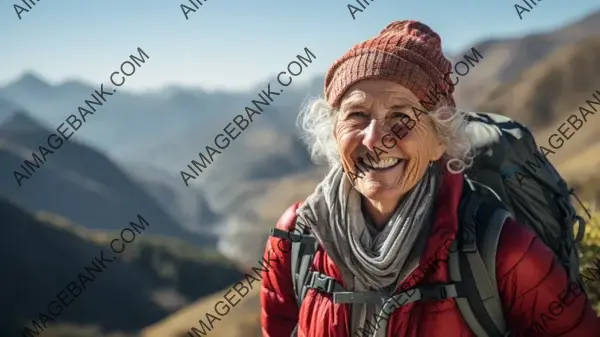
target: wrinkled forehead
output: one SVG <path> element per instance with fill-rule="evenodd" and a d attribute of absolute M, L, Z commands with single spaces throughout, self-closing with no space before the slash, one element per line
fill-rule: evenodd
<path fill-rule="evenodd" d="M 418 98 L 412 92 L 402 85 L 390 81 L 374 80 L 365 80 L 357 83 L 350 87 L 344 95 L 341 101 L 340 110 L 346 110 L 355 107 L 368 107 L 376 104 L 386 107 L 409 105 L 414 105 L 418 103 Z"/>

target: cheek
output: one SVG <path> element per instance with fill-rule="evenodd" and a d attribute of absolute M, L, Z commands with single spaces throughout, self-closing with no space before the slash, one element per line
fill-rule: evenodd
<path fill-rule="evenodd" d="M 400 147 L 411 157 L 417 156 L 423 154 L 424 149 L 426 149 L 426 144 L 428 143 L 429 133 L 428 127 L 421 122 L 415 125 L 411 130 L 409 130 L 406 136 L 400 143 Z"/>
<path fill-rule="evenodd" d="M 434 132 L 433 127 L 424 121 L 420 121 L 410 130 L 405 138 L 399 144 L 400 148 L 407 154 L 410 159 L 417 160 L 418 163 L 424 162 L 428 163 L 430 161 L 423 158 L 429 158 L 431 149 L 435 146 L 437 139 Z"/>
<path fill-rule="evenodd" d="M 350 127 L 342 123 L 337 123 L 335 131 L 335 136 L 340 156 L 343 163 L 344 164 L 352 163 L 352 154 L 357 147 L 361 140 L 360 135 L 360 131 L 355 128 Z"/>
<path fill-rule="evenodd" d="M 344 152 L 347 148 L 356 146 L 355 144 L 360 141 L 360 131 L 354 128 L 343 123 L 337 123 L 335 130 L 335 137 L 341 152 Z"/>

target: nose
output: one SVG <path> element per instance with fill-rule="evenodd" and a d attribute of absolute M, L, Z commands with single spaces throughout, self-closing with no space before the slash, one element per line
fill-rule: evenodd
<path fill-rule="evenodd" d="M 372 119 L 369 124 L 364 130 L 364 135 L 362 143 L 365 147 L 374 152 L 376 147 L 380 148 L 381 138 L 384 134 L 382 130 L 385 123 L 381 123 L 376 119 Z"/>

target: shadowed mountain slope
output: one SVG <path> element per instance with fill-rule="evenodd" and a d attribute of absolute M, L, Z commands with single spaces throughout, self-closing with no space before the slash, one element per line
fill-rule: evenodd
<path fill-rule="evenodd" d="M 156 225 L 152 228 L 153 234 L 179 237 L 200 244 L 210 244 L 210 241 L 183 229 L 172 217 L 168 215 L 152 197 L 108 158 L 94 149 L 70 139 L 52 153 L 46 155 L 46 160 L 38 168 L 32 167 L 34 172 L 29 179 L 22 179 L 20 188 L 13 173 L 16 170 L 24 172 L 20 167 L 26 159 L 36 164 L 31 152 L 34 152 L 44 161 L 37 146 L 41 145 L 52 150 L 47 143 L 47 139 L 51 132 L 25 113 L 21 112 L 15 114 L 0 126 L 0 194 L 7 196 L 27 209 L 35 212 L 46 211 L 62 215 L 88 228 L 97 229 L 120 229 L 133 217 L 139 213 Z"/>
<path fill-rule="evenodd" d="M 48 314 L 48 304 L 72 281 L 79 283 L 78 274 L 90 275 L 84 268 L 94 268 L 92 261 L 100 256 L 101 249 L 105 252 L 105 258 L 117 257 L 114 262 L 105 262 L 106 267 L 100 272 L 93 272 L 91 281 L 85 282 L 85 289 L 75 297 L 69 294 L 62 312 L 54 304 L 51 310 L 56 314 L 47 326 L 54 326 L 58 323 L 92 325 L 110 331 L 139 331 L 142 327 L 153 323 L 201 296 L 217 291 L 243 277 L 232 264 L 214 252 L 200 250 L 179 240 L 152 236 L 153 221 L 148 221 L 150 225 L 118 255 L 109 249 L 109 243 L 118 233 L 97 232 L 75 227 L 55 216 L 51 222 L 40 221 L 4 199 L 0 199 L 1 236 L 6 239 L 0 248 L 0 252 L 4 258 L 0 262 L 0 267 L 6 277 L 0 278 L 0 286 L 3 291 L 0 309 L 0 336 L 21 336 L 20 332 L 25 325 L 34 330 L 32 318 L 40 322 L 39 313 Z"/>

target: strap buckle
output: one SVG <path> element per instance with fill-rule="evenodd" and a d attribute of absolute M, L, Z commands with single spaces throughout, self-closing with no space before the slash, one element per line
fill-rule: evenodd
<path fill-rule="evenodd" d="M 389 315 L 399 308 L 406 303 L 401 304 L 396 301 L 394 297 L 389 297 L 391 298 L 386 299 L 383 304 L 382 309 L 383 312 Z"/>
<path fill-rule="evenodd" d="M 387 296 L 379 293 L 369 292 L 349 292 L 337 292 L 333 293 L 333 299 L 334 303 L 361 303 L 380 304 L 388 300 L 390 298 Z"/>
<path fill-rule="evenodd" d="M 444 284 L 442 285 L 424 285 L 418 288 L 421 294 L 421 298 L 424 299 L 428 299 L 443 300 L 449 297 L 448 296 L 446 289 L 446 285 Z"/>
<path fill-rule="evenodd" d="M 313 288 L 329 293 L 332 293 L 334 289 L 335 284 L 335 280 L 323 274 L 314 272 L 316 273 L 312 273 L 310 283 L 310 287 Z"/>
<path fill-rule="evenodd" d="M 276 237 L 282 239 L 290 241 L 294 243 L 300 242 L 302 244 L 312 244 L 316 242 L 316 238 L 314 236 L 307 234 L 298 234 L 293 231 L 286 231 L 276 228 L 272 228 L 270 232 L 270 236 Z"/>

